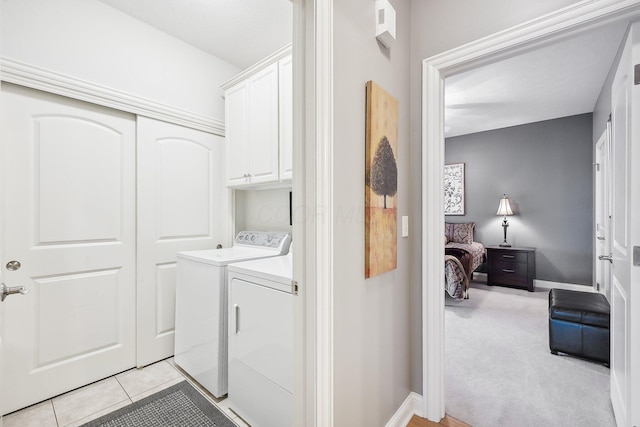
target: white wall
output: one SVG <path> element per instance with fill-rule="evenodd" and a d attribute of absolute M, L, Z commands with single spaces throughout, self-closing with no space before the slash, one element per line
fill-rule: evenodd
<path fill-rule="evenodd" d="M 3 0 L 1 23 L 2 56 L 8 58 L 105 86 L 206 117 L 224 120 L 224 103 L 219 85 L 239 72 L 238 68 L 130 17 L 96 0 Z"/>
<path fill-rule="evenodd" d="M 391 0 L 397 14 L 397 39 L 388 51 L 375 40 L 375 0 L 334 1 L 334 131 L 335 149 L 333 166 L 335 187 L 333 244 L 334 250 L 334 302 L 334 426 L 384 426 L 410 393 L 410 299 L 409 241 L 421 239 L 414 229 L 408 238 L 402 238 L 398 227 L 397 269 L 365 280 L 364 263 L 365 115 L 365 83 L 372 79 L 399 101 L 397 160 L 398 176 L 397 209 L 399 227 L 401 215 L 408 215 L 411 182 L 415 179 L 410 175 L 409 122 L 409 37 L 410 7 L 407 1 Z"/>
<path fill-rule="evenodd" d="M 578 2 L 574 0 L 542 0 L 538 1 L 520 0 L 491 0 L 479 1 L 457 0 L 411 0 L 411 7 L 411 151 L 411 176 L 415 177 L 408 197 L 412 200 L 411 209 L 410 225 L 415 235 L 421 235 L 421 187 L 420 183 L 421 135 L 421 85 L 422 60 L 462 45 L 560 9 Z M 414 238 L 411 242 L 411 295 L 412 391 L 422 393 L 422 364 L 421 273 L 421 241 Z"/>
<path fill-rule="evenodd" d="M 289 188 L 281 189 L 259 190 L 236 190 L 235 195 L 235 232 L 246 230 L 291 232 L 290 218 L 289 213 Z"/>

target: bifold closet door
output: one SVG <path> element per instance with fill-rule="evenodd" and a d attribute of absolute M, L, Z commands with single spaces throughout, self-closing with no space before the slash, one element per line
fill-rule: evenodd
<path fill-rule="evenodd" d="M 3 282 L 9 287 L 24 286 L 30 293 L 11 295 L 2 303 L 4 312 L 2 369 L 4 377 L 1 397 L 4 411 L 10 412 L 133 367 L 135 363 L 135 117 L 129 114 L 2 82 L 1 148 L 3 192 L 2 211 L 4 230 L 1 265 Z"/>
<path fill-rule="evenodd" d="M 137 130 L 138 153 L 137 162 L 138 184 L 138 242 L 137 269 L 138 273 L 137 304 L 137 366 L 141 367 L 174 354 L 174 346 L 176 264 L 176 252 L 183 251 L 214 248 L 226 242 L 228 193 L 224 183 L 224 139 L 219 136 L 143 117 L 138 117 Z"/>

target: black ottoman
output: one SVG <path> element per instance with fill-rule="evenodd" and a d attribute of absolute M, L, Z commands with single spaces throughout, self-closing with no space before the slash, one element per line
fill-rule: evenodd
<path fill-rule="evenodd" d="M 552 354 L 561 352 L 604 363 L 608 366 L 610 359 L 610 306 L 604 295 L 599 293 L 552 289 L 549 294 L 549 346 Z"/>

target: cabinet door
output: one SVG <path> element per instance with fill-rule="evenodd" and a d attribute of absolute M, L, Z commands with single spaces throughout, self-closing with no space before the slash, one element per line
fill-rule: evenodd
<path fill-rule="evenodd" d="M 274 63 L 249 78 L 248 82 L 249 88 L 249 122 L 248 135 L 249 141 L 248 146 L 250 158 L 250 173 L 249 183 L 254 184 L 277 181 L 278 177 L 278 64 Z"/>
<path fill-rule="evenodd" d="M 249 156 L 248 143 L 249 112 L 248 103 L 248 86 L 246 80 L 227 90 L 225 94 L 226 136 L 226 173 L 228 186 L 236 186 L 246 184 L 249 172 L 249 167 L 248 154 Z"/>
<path fill-rule="evenodd" d="M 292 56 L 288 56 L 279 62 L 279 133 L 280 137 L 279 148 L 279 174 L 280 180 L 292 180 L 293 158 L 292 148 L 293 142 L 293 110 L 292 101 Z"/>

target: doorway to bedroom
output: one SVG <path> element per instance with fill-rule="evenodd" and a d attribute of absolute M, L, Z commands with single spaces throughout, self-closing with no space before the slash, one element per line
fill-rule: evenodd
<path fill-rule="evenodd" d="M 606 85 L 627 25 L 610 25 L 550 45 L 448 77 L 445 81 L 445 185 L 451 184 L 445 195 L 445 234 L 447 245 L 446 254 L 455 255 L 459 245 L 480 244 L 486 249 L 482 262 L 466 259 L 445 261 L 446 292 L 445 301 L 445 413 L 474 425 L 500 424 L 511 425 L 524 419 L 540 425 L 557 423 L 564 419 L 574 422 L 584 416 L 598 425 L 615 425 L 609 397 L 609 370 L 602 365 L 565 356 L 554 356 L 549 353 L 547 329 L 547 301 L 549 288 L 562 287 L 591 291 L 593 280 L 594 145 L 606 126 L 609 104 L 602 90 Z M 488 286 L 487 265 L 500 262 L 501 277 L 493 276 L 491 281 L 505 286 Z M 511 209 L 497 213 L 506 198 Z M 449 206 L 446 199 L 450 193 L 457 196 Z"/>

